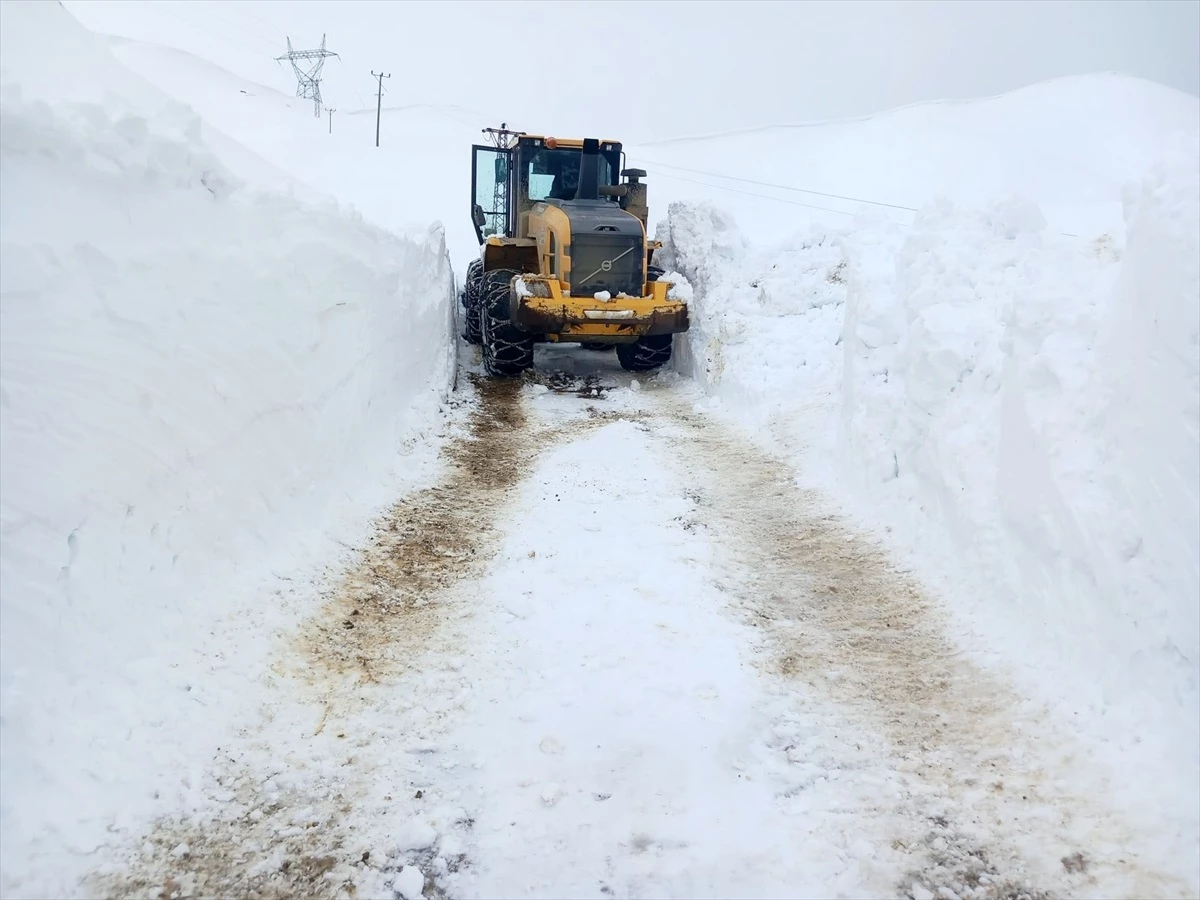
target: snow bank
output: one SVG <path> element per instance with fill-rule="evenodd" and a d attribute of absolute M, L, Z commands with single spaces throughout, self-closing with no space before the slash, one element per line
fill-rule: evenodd
<path fill-rule="evenodd" d="M 453 280 L 440 230 L 400 239 L 330 204 L 314 207 L 286 194 L 257 192 L 209 151 L 199 119 L 123 69 L 57 3 L 5 4 L 0 88 L 0 298 L 0 613 L 3 888 L 10 895 L 66 895 L 82 859 L 106 840 L 105 825 L 171 810 L 199 789 L 199 769 L 254 694 L 248 681 L 268 649 L 284 600 L 256 588 L 273 574 L 287 577 L 329 559 L 331 540 L 361 525 L 406 464 L 400 445 L 430 423 L 453 375 Z"/>
<path fill-rule="evenodd" d="M 1129 498 L 1134 518 L 1123 541 L 1128 562 L 1145 580 L 1149 595 L 1140 597 L 1144 611 L 1151 613 L 1155 594 L 1192 598 L 1181 618 L 1167 617 L 1148 625 L 1161 634 L 1163 647 L 1173 647 L 1194 664 L 1200 657 L 1200 469 L 1197 461 L 1200 438 L 1200 157 L 1200 141 L 1195 140 L 1173 152 L 1127 200 L 1129 236 L 1114 302 L 1098 336 L 1099 371 L 1104 387 L 1106 426 L 1120 478 L 1111 488 Z"/>
<path fill-rule="evenodd" d="M 804 408 L 819 418 L 830 413 L 829 396 L 836 388 L 840 372 L 838 354 L 845 290 L 846 268 L 838 234 L 816 227 L 797 236 L 786 248 L 766 249 L 748 244 L 730 216 L 709 204 L 672 204 L 656 236 L 665 243 L 655 262 L 667 270 L 664 277 L 689 298 L 691 323 L 689 332 L 675 339 L 675 366 L 703 384 L 708 392 L 738 411 L 743 422 L 763 428 L 782 411 Z"/>
<path fill-rule="evenodd" d="M 1176 771 L 1195 780 L 1200 619 L 1197 615 L 1197 480 L 1200 464 L 1196 435 L 1196 326 L 1200 289 L 1195 277 L 1195 222 L 1176 208 L 1195 182 L 1176 179 L 1130 219 L 1130 241 L 1121 264 L 1108 241 L 1075 243 L 1047 234 L 1038 209 L 1019 203 L 999 204 L 980 214 L 945 206 L 922 213 L 896 253 L 860 234 L 847 237 L 849 277 L 837 447 L 845 483 L 867 504 L 883 506 L 886 521 L 909 547 L 941 555 L 954 583 L 973 586 L 961 609 L 997 656 L 1069 696 L 1074 708 L 1117 719 L 1138 740 L 1168 740 Z M 1143 233 L 1162 240 L 1148 254 Z"/>
<path fill-rule="evenodd" d="M 913 560 L 951 606 L 963 646 L 983 663 L 1005 668 L 1037 699 L 1050 702 L 1125 771 L 1127 802 L 1140 805 L 1177 843 L 1176 866 L 1195 856 L 1200 738 L 1200 343 L 1200 184 L 1200 141 L 1188 136 L 1125 197 L 1128 241 L 1123 247 L 1109 234 L 1074 240 L 1052 231 L 1038 207 L 1015 197 L 968 209 L 944 201 L 923 208 L 908 228 L 864 217 L 842 230 L 815 228 L 774 252 L 748 246 L 729 217 L 706 205 L 673 204 L 658 236 L 665 241 L 662 261 L 695 289 L 693 332 L 680 339 L 676 365 L 703 382 L 719 407 L 793 456 L 803 479 L 821 486 Z"/>

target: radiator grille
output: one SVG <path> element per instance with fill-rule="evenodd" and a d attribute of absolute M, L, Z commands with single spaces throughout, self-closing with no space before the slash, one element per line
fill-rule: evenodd
<path fill-rule="evenodd" d="M 589 296 L 605 290 L 615 297 L 622 292 L 632 296 L 641 296 L 643 285 L 643 272 L 644 254 L 641 240 L 628 235 L 600 234 L 573 235 L 571 250 L 571 294 L 576 297 Z"/>

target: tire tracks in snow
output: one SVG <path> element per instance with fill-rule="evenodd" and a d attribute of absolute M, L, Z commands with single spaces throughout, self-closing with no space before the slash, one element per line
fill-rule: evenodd
<path fill-rule="evenodd" d="M 581 409 L 581 414 L 531 427 L 523 397 L 525 381 L 478 380 L 466 429 L 446 450 L 447 471 L 439 483 L 403 498 L 383 516 L 369 542 L 311 618 L 302 623 L 274 661 L 268 715 L 217 759 L 191 814 L 157 822 L 125 865 L 98 873 L 89 886 L 103 896 L 191 897 L 195 896 L 286 897 L 393 896 L 392 880 L 402 863 L 421 863 L 426 898 L 445 896 L 440 876 L 471 863 L 434 834 L 402 833 L 414 819 L 434 823 L 439 835 L 469 835 L 472 819 L 453 805 L 424 809 L 423 794 L 437 795 L 438 769 L 463 765 L 458 748 L 439 744 L 445 720 L 462 708 L 459 654 L 472 652 L 467 637 L 476 597 L 470 592 L 497 544 L 496 519 L 542 449 L 617 419 L 637 419 L 668 446 L 699 498 L 699 516 L 733 564 L 722 585 L 734 608 L 757 630 L 768 652 L 760 659 L 766 677 L 806 687 L 793 693 L 833 700 L 854 733 L 881 735 L 879 754 L 900 774 L 900 796 L 876 796 L 847 815 L 879 817 L 893 840 L 886 858 L 902 861 L 886 895 L 993 900 L 1058 896 L 1186 896 L 1186 888 L 1138 867 L 1131 836 L 1097 802 L 1058 782 L 1087 785 L 1087 760 L 1076 760 L 1048 723 L 1026 713 L 1010 690 L 958 656 L 945 636 L 939 610 L 913 578 L 889 564 L 886 554 L 822 509 L 820 498 L 796 487 L 787 466 L 688 406 L 689 391 L 653 390 L 646 411 Z M 541 385 L 599 400 L 600 382 L 550 376 Z"/>
<path fill-rule="evenodd" d="M 520 458 L 534 455 L 546 434 L 529 432 L 517 383 L 473 380 L 479 403 L 470 418 L 468 436 L 453 443 L 445 453 L 451 468 L 443 481 L 402 499 L 382 517 L 359 562 L 318 615 L 307 621 L 294 640 L 293 672 L 325 697 L 325 710 L 335 718 L 346 715 L 358 701 L 353 689 L 364 684 L 377 684 L 394 677 L 420 657 L 444 618 L 436 597 L 478 570 L 477 559 L 491 537 L 491 524 L 507 490 L 520 479 Z"/>
<path fill-rule="evenodd" d="M 1106 808 L 1104 779 L 1045 714 L 1031 713 L 1007 686 L 964 659 L 946 637 L 944 615 L 913 576 L 892 564 L 885 553 L 836 516 L 825 512 L 821 496 L 798 487 L 788 467 L 677 399 L 668 399 L 661 427 L 698 483 L 703 518 L 741 570 L 756 573 L 752 582 L 725 585 L 749 623 L 760 630 L 769 650 L 768 674 L 789 679 L 835 701 L 856 729 L 884 736 L 886 753 L 907 787 L 894 804 L 881 801 L 878 813 L 903 824 L 890 848 L 912 863 L 892 887 L 904 897 L 989 900 L 1047 900 L 1052 896 L 1189 896 L 1186 884 L 1138 864 L 1137 836 Z"/>
<path fill-rule="evenodd" d="M 402 856 L 432 861 L 434 850 L 421 847 L 423 835 L 409 835 L 405 855 L 379 844 L 377 823 L 393 811 L 404 820 L 423 791 L 411 789 L 426 762 L 438 752 L 429 737 L 454 701 L 457 640 L 470 612 L 470 599 L 454 588 L 482 572 L 496 537 L 492 525 L 510 491 L 529 470 L 528 463 L 557 438 L 553 428 L 532 429 L 526 419 L 520 382 L 473 378 L 465 433 L 452 440 L 444 453 L 446 472 L 439 482 L 402 498 L 380 517 L 367 544 L 314 613 L 285 642 L 272 663 L 264 724 L 246 729 L 233 747 L 223 748 L 202 785 L 192 785 L 203 797 L 189 814 L 157 821 L 122 863 L 107 865 L 87 880 L 87 887 L 103 896 L 169 898 L 227 896 L 254 898 L 393 896 L 390 884 Z M 447 828 L 470 826 L 452 809 L 440 811 Z M 440 895 L 435 879 L 426 877 L 426 897 Z M 421 686 L 404 685 L 418 674 Z M 445 861 L 452 872 L 462 859 Z"/>

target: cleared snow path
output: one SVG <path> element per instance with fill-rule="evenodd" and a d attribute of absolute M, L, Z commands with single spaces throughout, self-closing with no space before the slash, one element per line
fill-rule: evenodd
<path fill-rule="evenodd" d="M 610 358 L 574 350 L 539 352 L 540 373 L 523 382 L 476 383 L 485 396 L 465 398 L 441 483 L 400 501 L 325 605 L 276 656 L 277 701 L 198 785 L 195 809 L 157 828 L 124 865 L 99 873 L 93 887 L 111 896 L 600 897 L 604 896 L 909 897 L 1187 896 L 1186 886 L 1165 875 L 1175 862 L 1147 857 L 1153 837 L 1133 833 L 1107 811 L 1105 779 L 1052 721 L 958 658 L 941 635 L 939 615 L 918 584 L 794 485 L 787 468 L 694 410 L 689 383 L 664 374 L 637 385 Z"/>

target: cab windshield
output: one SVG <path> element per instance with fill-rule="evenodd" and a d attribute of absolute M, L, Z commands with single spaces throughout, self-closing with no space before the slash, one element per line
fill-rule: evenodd
<path fill-rule="evenodd" d="M 553 149 L 542 147 L 530 160 L 528 168 L 528 201 L 542 201 L 548 199 L 570 200 L 575 198 L 578 187 L 581 155 L 580 150 L 567 148 Z M 601 154 L 597 159 L 598 186 L 612 184 L 610 162 Z"/>

